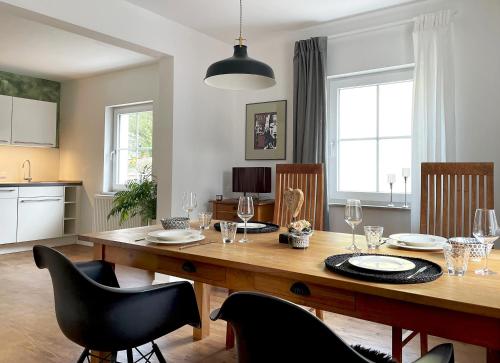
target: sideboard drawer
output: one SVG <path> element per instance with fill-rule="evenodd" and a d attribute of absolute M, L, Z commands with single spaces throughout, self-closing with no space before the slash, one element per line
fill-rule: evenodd
<path fill-rule="evenodd" d="M 217 211 L 226 212 L 232 212 L 236 213 L 238 208 L 238 205 L 236 204 L 230 204 L 222 203 L 218 203 L 217 206 Z"/>
<path fill-rule="evenodd" d="M 219 211 L 214 219 L 226 221 L 236 221 L 240 222 L 241 221 L 240 219 L 235 212 L 221 212 Z"/>
<path fill-rule="evenodd" d="M 302 305 L 326 309 L 330 308 L 335 311 L 353 311 L 355 308 L 355 298 L 353 294 L 347 291 L 333 288 L 328 288 L 321 286 L 300 281 L 284 278 L 268 275 L 254 274 L 254 285 L 256 290 L 278 296 L 295 302 Z"/>

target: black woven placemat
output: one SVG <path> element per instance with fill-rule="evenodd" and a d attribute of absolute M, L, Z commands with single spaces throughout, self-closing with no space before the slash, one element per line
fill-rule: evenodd
<path fill-rule="evenodd" d="M 357 279 L 374 282 L 397 284 L 409 284 L 429 282 L 437 279 L 443 274 L 442 269 L 438 264 L 424 259 L 402 256 L 382 255 L 402 258 L 410 261 L 414 263 L 416 267 L 412 270 L 401 272 L 384 272 L 372 271 L 358 268 L 352 265 L 347 261 L 339 266 L 334 266 L 337 264 L 355 255 L 348 252 L 348 254 L 341 254 L 330 256 L 325 259 L 325 266 L 331 271 L 339 274 Z M 407 278 L 423 266 L 428 266 L 426 270 L 411 278 Z M 361 254 L 364 255 L 375 255 L 373 254 Z"/>
<path fill-rule="evenodd" d="M 252 223 L 261 223 L 266 225 L 265 227 L 257 228 L 247 228 L 247 232 L 248 234 L 257 233 L 265 233 L 276 232 L 280 228 L 278 225 L 270 223 L 260 222 L 256 222 L 252 221 Z M 220 231 L 220 223 L 218 222 L 214 224 L 214 226 L 215 230 Z M 237 233 L 243 233 L 245 229 L 241 228 L 237 228 Z"/>

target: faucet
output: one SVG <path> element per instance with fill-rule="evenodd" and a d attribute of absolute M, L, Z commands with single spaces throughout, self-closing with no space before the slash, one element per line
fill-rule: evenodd
<path fill-rule="evenodd" d="M 23 179 L 28 182 L 28 183 L 32 181 L 31 172 L 31 163 L 28 159 L 23 162 L 22 167 L 24 170 L 26 162 L 28 165 L 28 177 L 26 177 L 26 173 L 24 171 L 24 177 Z"/>

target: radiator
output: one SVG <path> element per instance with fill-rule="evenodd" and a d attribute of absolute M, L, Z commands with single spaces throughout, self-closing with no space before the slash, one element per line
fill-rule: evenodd
<path fill-rule="evenodd" d="M 112 207 L 113 195 L 105 195 L 99 194 L 95 195 L 94 206 L 94 210 L 93 231 L 97 232 L 128 228 L 143 226 L 140 216 L 136 216 L 125 221 L 120 225 L 119 222 L 119 216 L 113 216 L 108 219 L 107 217 Z"/>

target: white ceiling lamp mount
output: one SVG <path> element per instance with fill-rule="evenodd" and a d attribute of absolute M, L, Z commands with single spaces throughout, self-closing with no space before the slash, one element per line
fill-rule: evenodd
<path fill-rule="evenodd" d="M 247 46 L 243 44 L 245 40 L 242 35 L 242 0 L 240 0 L 240 30 L 238 40 L 238 44 L 234 46 L 234 53 L 232 57 L 216 62 L 209 66 L 204 81 L 207 85 L 218 88 L 232 90 L 257 90 L 271 87 L 276 84 L 274 73 L 271 67 L 264 63 L 248 57 L 247 50 Z"/>

